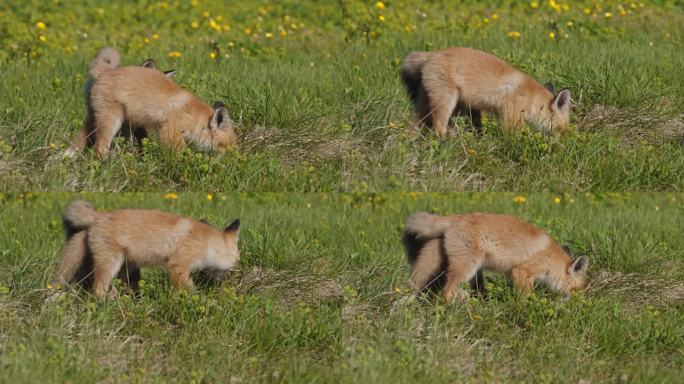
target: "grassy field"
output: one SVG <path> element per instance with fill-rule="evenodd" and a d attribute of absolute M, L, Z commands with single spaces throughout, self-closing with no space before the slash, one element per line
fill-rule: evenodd
<path fill-rule="evenodd" d="M 514 190 L 559 192 L 576 191 L 681 191 L 684 186 L 684 121 L 684 54 L 684 10 L 678 1 L 621 2 L 617 1 L 546 2 L 504 1 L 399 1 L 377 2 L 350 0 L 320 2 L 216 1 L 158 2 L 49 1 L 32 0 L 0 4 L 0 101 L 0 180 L 5 190 L 114 191 L 405 191 Z M 236 123 L 240 141 L 239 149 L 221 158 L 190 150 L 179 156 L 160 149 L 154 141 L 139 153 L 122 141 L 116 146 L 117 156 L 101 163 L 91 151 L 72 161 L 49 160 L 60 153 L 83 123 L 85 112 L 84 85 L 88 62 L 102 46 L 114 46 L 124 54 L 124 64 L 137 65 L 150 56 L 164 69 L 177 68 L 176 81 L 207 101 L 225 100 Z M 483 135 L 474 135 L 465 120 L 448 140 L 438 141 L 428 132 L 411 139 L 405 134 L 411 107 L 397 76 L 400 59 L 412 50 L 437 49 L 452 46 L 469 46 L 493 52 L 541 81 L 572 89 L 575 104 L 571 131 L 560 139 L 529 131 L 505 136 L 495 118 L 487 118 Z"/>
<path fill-rule="evenodd" d="M 391 193 L 373 194 L 177 194 L 0 194 L 0 347 L 0 381 L 5 382 L 299 382 L 573 382 L 679 382 L 684 374 L 684 241 L 681 235 L 683 194 L 516 194 L 502 193 L 450 194 Z M 48 286 L 64 240 L 60 220 L 63 207 L 78 196 L 89 200 L 99 209 L 130 207 L 156 208 L 194 217 L 205 217 L 218 226 L 240 216 L 242 267 L 220 286 L 200 286 L 194 293 L 174 294 L 162 269 L 143 269 L 144 286 L 138 298 L 125 295 L 100 303 L 76 289 L 49 301 L 56 289 Z M 590 256 L 588 289 L 565 303 L 540 288 L 528 299 L 518 298 L 501 275 L 489 274 L 491 298 L 450 306 L 428 296 L 412 305 L 397 305 L 406 294 L 408 272 L 400 241 L 403 219 L 419 209 L 447 214 L 480 211 L 515 214 L 546 229 L 561 242 Z"/>

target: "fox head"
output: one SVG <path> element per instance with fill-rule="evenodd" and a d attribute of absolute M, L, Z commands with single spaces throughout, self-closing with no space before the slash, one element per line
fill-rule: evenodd
<path fill-rule="evenodd" d="M 537 100 L 530 110 L 526 120 L 536 125 L 543 131 L 561 134 L 569 126 L 570 116 L 571 93 L 569 89 L 563 89 L 554 96 L 554 87 L 550 82 L 543 86 L 549 91 L 552 96 L 550 99 Z"/>
<path fill-rule="evenodd" d="M 233 123 L 229 116 L 225 105 L 218 100 L 214 105 L 211 115 L 207 116 L 203 114 L 200 120 L 187 116 L 194 119 L 190 123 L 194 126 L 193 129 L 183 132 L 184 138 L 196 144 L 204 150 L 213 151 L 223 154 L 229 148 L 237 144 L 237 138 L 233 128 Z"/>
<path fill-rule="evenodd" d="M 551 286 L 566 298 L 568 298 L 573 291 L 580 290 L 585 286 L 589 260 L 585 254 L 569 260 L 569 261 L 565 266 L 564 270 L 556 271 L 556 276 L 552 277 Z M 563 249 L 571 258 L 572 256 L 568 247 L 564 246 Z"/>
<path fill-rule="evenodd" d="M 240 254 L 238 244 L 239 240 L 240 220 L 236 219 L 231 224 L 221 231 L 221 239 L 215 238 L 209 246 L 207 254 L 207 259 L 202 270 L 204 272 L 216 281 L 220 281 L 239 264 Z M 204 220 L 199 220 L 203 223 L 208 223 Z"/>

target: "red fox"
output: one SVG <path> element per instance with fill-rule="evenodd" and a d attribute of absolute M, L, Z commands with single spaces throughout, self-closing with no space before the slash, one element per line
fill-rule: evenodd
<path fill-rule="evenodd" d="M 66 286 L 75 282 L 91 286 L 95 296 L 101 298 L 107 294 L 112 279 L 117 276 L 127 282 L 136 291 L 140 274 L 139 267 L 164 265 L 175 288 L 193 288 L 190 272 L 201 270 L 218 280 L 238 264 L 240 257 L 238 246 L 240 223 L 238 218 L 223 230 L 214 228 L 204 221 L 185 218 L 164 212 L 152 210 L 127 209 L 108 212 L 97 212 L 87 201 L 77 200 L 68 205 L 64 214 L 64 223 L 67 239 L 57 271 L 57 282 Z"/>
<path fill-rule="evenodd" d="M 561 134 L 569 124 L 571 93 L 566 88 L 554 96 L 552 85 L 543 86 L 529 76 L 523 73 L 491 54 L 468 48 L 452 48 L 447 50 L 428 52 L 412 52 L 405 57 L 400 69 L 400 75 L 414 105 L 411 129 L 415 131 L 423 121 L 431 126 L 438 137 L 444 136 L 451 121 L 452 115 L 457 113 L 471 115 L 473 124 L 479 132 L 481 126 L 481 112 L 488 112 L 500 116 L 505 129 L 515 129 L 527 122 L 543 130 Z"/>
<path fill-rule="evenodd" d="M 89 72 L 88 101 L 88 111 L 84 127 L 79 131 L 65 155 L 72 156 L 86 145 L 93 145 L 101 159 L 108 156 L 112 140 L 125 123 L 138 128 L 157 130 L 162 143 L 177 149 L 184 147 L 187 141 L 193 142 L 202 149 L 222 153 L 236 144 L 237 140 L 232 123 L 225 106 L 222 102 L 216 102 L 213 108 L 179 86 L 163 73 L 147 66 L 119 67 L 120 59 L 118 52 L 111 48 L 104 48 L 98 54 L 91 64 Z"/>
<path fill-rule="evenodd" d="M 553 290 L 567 296 L 574 290 L 584 287 L 589 258 L 585 255 L 572 259 L 568 250 L 563 248 L 547 233 L 513 216 L 479 213 L 450 216 L 441 216 L 420 212 L 409 217 L 404 225 L 403 240 L 411 271 L 409 283 L 412 290 L 412 299 L 416 298 L 426 286 L 443 277 L 444 281 L 443 295 L 446 302 L 466 302 L 470 294 L 460 286 L 470 280 L 471 286 L 484 294 L 483 269 L 510 274 L 515 287 L 523 293 L 530 293 L 536 280 L 542 281 Z"/>

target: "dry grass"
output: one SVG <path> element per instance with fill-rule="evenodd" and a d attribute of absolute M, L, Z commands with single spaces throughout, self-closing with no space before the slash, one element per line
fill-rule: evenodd
<path fill-rule="evenodd" d="M 657 307 L 664 308 L 684 303 L 684 283 L 659 277 L 637 273 L 626 273 L 602 269 L 595 273 L 589 282 L 586 289 L 587 292 L 598 296 L 618 296 L 626 302 L 634 306 L 652 305 Z"/>
<path fill-rule="evenodd" d="M 239 276 L 234 288 L 239 292 L 254 294 L 263 294 L 275 297 L 281 303 L 288 306 L 304 304 L 317 306 L 323 303 L 340 301 L 343 297 L 342 286 L 336 281 L 296 271 L 279 271 L 258 267 L 254 267 Z"/>

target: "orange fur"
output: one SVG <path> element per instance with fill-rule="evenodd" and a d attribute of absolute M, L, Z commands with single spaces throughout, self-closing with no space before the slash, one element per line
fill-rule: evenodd
<path fill-rule="evenodd" d="M 91 67 L 96 68 L 91 75 L 92 83 L 89 88 L 88 109 L 85 125 L 75 138 L 67 155 L 72 155 L 86 145 L 92 144 L 101 158 L 107 158 L 113 137 L 126 125 L 158 131 L 162 143 L 173 148 L 180 149 L 184 147 L 187 141 L 195 142 L 201 149 L 223 153 L 228 148 L 235 145 L 237 140 L 230 118 L 223 103 L 217 102 L 213 108 L 176 84 L 167 75 L 149 66 L 129 67 L 115 67 L 97 64 L 102 61 L 99 54 Z"/>
<path fill-rule="evenodd" d="M 511 130 L 521 127 L 525 123 L 532 124 L 544 130 L 560 133 L 569 125 L 570 92 L 564 89 L 555 96 L 546 88 L 529 76 L 523 73 L 491 54 L 468 48 L 453 48 L 442 51 L 426 52 L 413 52 L 406 56 L 401 67 L 401 77 L 410 94 L 415 107 L 411 129 L 415 130 L 423 122 L 429 123 L 439 137 L 445 135 L 452 115 L 456 113 L 472 114 L 474 125 L 479 128 L 481 112 L 488 112 L 500 116 L 505 128 Z"/>
<path fill-rule="evenodd" d="M 584 285 L 588 263 L 587 256 L 580 256 L 573 260 L 565 250 L 547 233 L 513 216 L 478 213 L 452 216 L 439 216 L 418 212 L 407 219 L 404 230 L 404 241 L 411 268 L 410 284 L 415 298 L 435 278 L 444 273 L 445 283 L 443 293 L 446 302 L 465 302 L 470 295 L 460 285 L 476 277 L 478 271 L 487 270 L 510 274 L 515 287 L 523 293 L 531 292 L 535 280 L 542 281 L 552 289 L 566 295 Z M 483 284 L 480 280 L 475 286 Z"/>
<path fill-rule="evenodd" d="M 67 285 L 83 275 L 91 276 L 93 292 L 99 298 L 106 296 L 112 279 L 118 274 L 122 279 L 144 266 L 162 266 L 166 268 L 173 286 L 178 289 L 193 287 L 190 272 L 201 270 L 217 276 L 233 269 L 239 261 L 240 256 L 238 248 L 239 226 L 238 219 L 225 230 L 216 229 L 204 222 L 154 210 L 129 209 L 107 212 L 97 212 L 89 203 L 78 199 L 66 208 L 64 218 L 65 224 L 74 234 L 68 237 L 57 274 L 57 281 Z M 93 264 L 91 270 L 79 272 L 86 262 Z"/>

